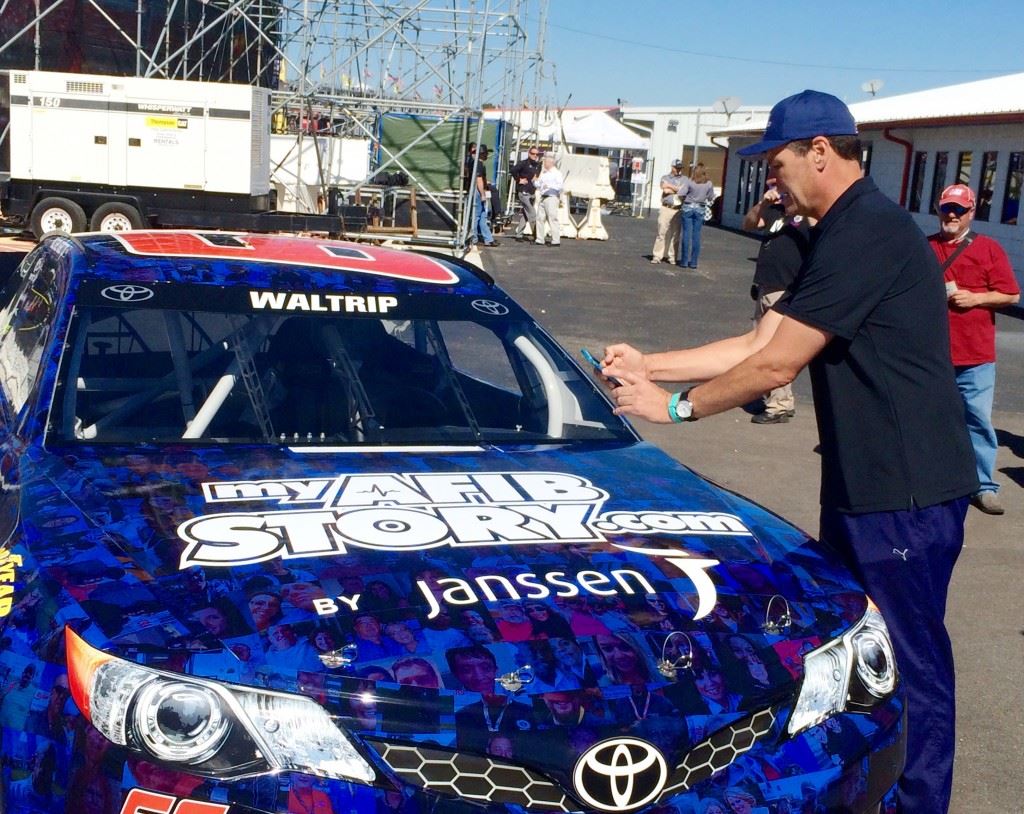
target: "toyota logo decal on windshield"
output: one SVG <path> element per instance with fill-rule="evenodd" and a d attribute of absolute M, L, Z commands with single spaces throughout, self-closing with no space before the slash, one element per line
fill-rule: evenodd
<path fill-rule="evenodd" d="M 112 285 L 102 289 L 101 296 L 109 300 L 125 303 L 130 302 L 139 302 L 147 300 L 154 296 L 154 292 L 150 289 L 142 286 L 130 284 Z"/>
<path fill-rule="evenodd" d="M 583 801 L 601 811 L 627 812 L 645 805 L 656 799 L 662 791 L 668 776 L 667 766 L 661 753 L 652 745 L 639 739 L 624 737 L 606 740 L 591 747 L 578 760 L 573 773 L 573 780 L 576 791 Z"/>
<path fill-rule="evenodd" d="M 510 309 L 503 304 L 492 300 L 484 299 L 479 299 L 471 301 L 471 306 L 478 311 L 493 316 L 500 316 L 507 315 Z"/>

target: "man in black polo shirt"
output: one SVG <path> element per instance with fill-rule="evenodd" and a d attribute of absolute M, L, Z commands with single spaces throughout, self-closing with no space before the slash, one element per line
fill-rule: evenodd
<path fill-rule="evenodd" d="M 623 382 L 612 391 L 620 412 L 662 422 L 692 420 L 744 404 L 767 390 L 792 381 L 803 367 L 809 364 L 822 451 L 821 538 L 844 554 L 887 620 L 908 698 L 907 763 L 899 785 L 900 811 L 940 814 L 948 810 L 952 776 L 955 713 L 952 650 L 943 620 L 950 575 L 961 548 L 968 497 L 978 489 L 970 444 L 949 358 L 945 294 L 940 272 L 924 237 L 907 212 L 883 196 L 870 178 L 862 178 L 856 125 L 846 106 L 834 96 L 807 90 L 775 105 L 762 141 L 739 151 L 743 155 L 767 153 L 771 176 L 806 216 L 817 218 L 810 256 L 789 291 L 752 333 L 693 349 L 646 355 L 621 343 L 605 349 L 605 373 Z M 705 381 L 685 393 L 669 394 L 653 381 Z"/>

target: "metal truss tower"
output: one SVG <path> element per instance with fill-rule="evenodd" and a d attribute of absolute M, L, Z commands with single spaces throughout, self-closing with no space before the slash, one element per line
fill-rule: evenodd
<path fill-rule="evenodd" d="M 480 140 L 485 109 L 543 107 L 549 100 L 538 98 L 548 0 L 0 0 L 0 67 L 106 73 L 162 78 L 251 83 L 272 89 L 275 111 L 324 116 L 333 126 L 332 135 L 364 135 L 377 147 L 368 182 L 380 172 L 404 172 L 421 197 L 427 197 L 451 224 L 455 246 L 467 243 L 470 218 L 461 195 L 443 195 L 402 160 L 410 151 L 456 121 L 464 128 L 461 143 Z M 425 125 L 414 140 L 394 150 L 379 142 L 379 116 L 390 112 L 418 114 Z"/>

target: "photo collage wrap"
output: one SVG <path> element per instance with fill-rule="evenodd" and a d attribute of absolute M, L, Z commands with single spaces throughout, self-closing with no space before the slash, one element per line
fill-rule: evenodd
<path fill-rule="evenodd" d="M 259 807 L 261 799 L 286 800 L 297 786 L 286 777 L 223 785 L 167 770 L 126 755 L 87 725 L 68 695 L 62 628 L 99 631 L 117 654 L 154 667 L 310 695 L 362 735 L 478 752 L 527 765 L 571 765 L 579 754 L 603 738 L 627 734 L 647 740 L 669 754 L 680 754 L 724 725 L 772 704 L 772 686 L 800 679 L 803 654 L 822 644 L 822 632 L 845 629 L 863 614 L 864 598 L 838 569 L 832 582 L 817 553 L 768 564 L 750 561 L 749 543 L 726 539 L 715 542 L 717 603 L 709 617 L 693 622 L 697 597 L 692 582 L 657 558 L 617 553 L 604 544 L 444 549 L 443 554 L 374 552 L 372 556 L 281 561 L 239 567 L 179 569 L 176 527 L 193 515 L 175 480 L 225 480 L 241 475 L 221 451 L 207 455 L 125 456 L 61 493 L 45 478 L 25 485 L 25 498 L 34 505 L 18 576 L 16 601 L 0 622 L 0 733 L 3 739 L 2 771 L 33 801 L 30 810 L 61 809 L 63 796 L 84 800 L 86 811 L 117 811 L 125 790 L 150 778 L 156 787 Z M 725 792 L 736 787 L 755 800 L 751 810 L 781 811 L 778 800 L 803 805 L 825 771 L 836 774 L 835 751 L 856 749 L 878 724 L 867 716 L 813 729 L 766 761 L 742 757 L 714 780 L 712 797 L 736 811 Z M 356 796 L 366 797 L 367 810 L 402 810 L 409 797 L 316 781 L 307 791 L 325 795 L 333 811 Z M 515 577 L 525 574 L 573 574 L 589 570 L 604 574 L 616 591 L 609 595 L 548 581 L 544 592 Z M 327 668 L 320 655 L 353 654 L 352 662 Z M 765 622 L 786 613 L 791 624 L 773 635 Z M 510 674 L 532 678 L 514 692 L 500 679 Z M 321 616 L 316 601 L 330 598 L 339 611 Z M 112 490 L 129 497 L 118 504 L 104 497 Z M 359 596 L 357 611 L 337 599 Z M 778 610 L 781 595 L 801 597 Z M 481 584 L 488 584 L 497 598 L 489 600 Z M 453 577 L 467 586 L 452 593 Z"/>

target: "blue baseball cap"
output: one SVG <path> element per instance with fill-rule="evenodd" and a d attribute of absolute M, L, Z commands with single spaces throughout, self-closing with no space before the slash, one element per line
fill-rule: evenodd
<path fill-rule="evenodd" d="M 794 141 L 822 136 L 858 135 L 856 123 L 846 104 L 833 95 L 813 90 L 805 90 L 800 93 L 783 99 L 772 108 L 762 141 L 737 150 L 737 154 L 747 156 L 765 153 Z"/>

